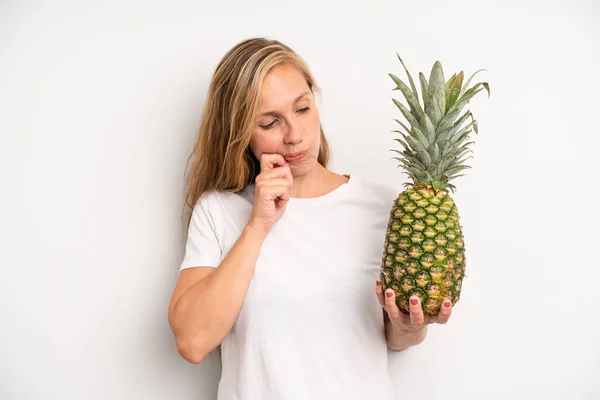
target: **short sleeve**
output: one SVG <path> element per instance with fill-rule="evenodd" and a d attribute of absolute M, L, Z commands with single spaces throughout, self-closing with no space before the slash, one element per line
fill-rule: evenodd
<path fill-rule="evenodd" d="M 185 249 L 185 255 L 180 267 L 180 271 L 186 268 L 202 266 L 218 267 L 222 258 L 222 249 L 219 243 L 215 221 L 218 220 L 215 210 L 210 208 L 212 194 L 210 194 L 197 202 L 192 212 Z"/>

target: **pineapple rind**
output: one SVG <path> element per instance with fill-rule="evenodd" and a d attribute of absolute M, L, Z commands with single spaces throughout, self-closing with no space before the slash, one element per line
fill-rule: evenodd
<path fill-rule="evenodd" d="M 444 191 L 437 191 L 430 188 L 417 188 L 413 187 L 405 190 L 397 197 L 390 212 L 382 260 L 381 278 L 383 290 L 391 287 L 396 292 L 396 302 L 401 311 L 409 313 L 408 299 L 413 295 L 419 296 L 425 314 L 438 314 L 444 297 L 450 299 L 455 305 L 460 297 L 462 283 L 466 266 L 464 240 L 457 207 L 451 197 Z"/>

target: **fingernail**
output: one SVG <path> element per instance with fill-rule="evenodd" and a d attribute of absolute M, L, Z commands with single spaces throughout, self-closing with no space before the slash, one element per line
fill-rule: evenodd
<path fill-rule="evenodd" d="M 377 286 L 380 286 L 381 285 L 381 281 L 379 280 L 377 280 L 376 283 Z"/>
<path fill-rule="evenodd" d="M 410 299 L 410 301 L 412 305 L 416 305 L 418 303 L 418 299 L 414 298 Z"/>
<path fill-rule="evenodd" d="M 386 295 L 389 299 L 390 298 L 393 296 L 393 292 L 389 291 L 387 293 L 386 291 Z"/>
<path fill-rule="evenodd" d="M 451 302 L 446 302 L 445 301 L 444 306 L 449 308 L 450 306 L 451 308 Z"/>

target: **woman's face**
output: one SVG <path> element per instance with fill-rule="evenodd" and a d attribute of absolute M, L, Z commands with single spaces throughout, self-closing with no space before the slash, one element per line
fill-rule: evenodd
<path fill-rule="evenodd" d="M 285 64 L 280 64 L 272 69 L 266 77 L 263 83 L 259 113 L 255 128 L 251 136 L 250 147 L 259 161 L 262 153 L 277 153 L 283 156 L 289 164 L 293 176 L 305 175 L 317 162 L 320 144 L 320 119 L 315 100 L 302 74 L 292 66 Z"/>

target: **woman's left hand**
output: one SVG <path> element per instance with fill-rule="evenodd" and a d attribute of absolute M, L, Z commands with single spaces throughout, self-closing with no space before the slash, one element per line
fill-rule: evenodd
<path fill-rule="evenodd" d="M 409 333 L 414 331 L 418 331 L 422 329 L 426 326 L 433 323 L 444 324 L 448 322 L 452 312 L 452 304 L 450 299 L 444 299 L 440 310 L 437 315 L 425 315 L 422 308 L 420 300 L 418 296 L 410 296 L 409 301 L 410 314 L 406 314 L 399 309 L 395 300 L 396 296 L 393 289 L 388 288 L 385 293 L 385 298 L 382 289 L 381 280 L 376 280 L 376 293 L 381 305 L 387 313 L 392 324 L 401 331 Z"/>

